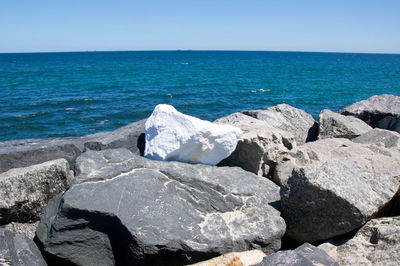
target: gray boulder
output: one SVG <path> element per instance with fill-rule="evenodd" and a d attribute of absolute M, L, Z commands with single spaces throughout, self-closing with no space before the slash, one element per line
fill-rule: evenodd
<path fill-rule="evenodd" d="M 379 147 L 374 144 L 365 144 L 355 143 L 346 139 L 334 139 L 325 139 L 307 143 L 289 154 L 277 166 L 275 176 L 276 182 L 282 184 L 281 193 L 282 214 L 288 226 L 287 235 L 301 242 L 312 242 L 329 238 L 349 232 L 359 227 L 367 221 L 382 214 L 391 203 L 399 187 L 399 182 L 394 178 L 400 175 L 400 149 Z"/>
<path fill-rule="evenodd" d="M 331 111 L 325 108 L 319 115 L 319 134 L 318 138 L 322 139 L 325 138 L 345 138 L 352 139 L 367 132 L 372 129 L 368 124 L 357 118 L 350 116 L 345 116 Z"/>
<path fill-rule="evenodd" d="M 7 171 L 13 168 L 20 168 L 42 163 L 48 161 L 63 158 L 67 160 L 72 170 L 74 166 L 76 158 L 84 151 L 84 145 L 80 138 L 50 138 L 48 139 L 33 139 L 17 140 L 2 142 L 0 144 L 0 173 Z"/>
<path fill-rule="evenodd" d="M 240 128 L 243 132 L 243 137 L 238 143 L 234 152 L 227 158 L 220 162 L 219 166 L 238 166 L 255 174 L 271 178 L 276 164 L 281 155 L 287 152 L 297 145 L 293 135 L 276 128 L 270 126 L 266 123 L 262 121 L 241 113 L 235 113 L 217 120 L 213 123 L 222 124 L 229 124 Z"/>
<path fill-rule="evenodd" d="M 39 250 L 33 241 L 29 239 L 25 236 L 18 234 L 17 235 L 6 229 L 0 228 L 0 265 L 25 266 L 43 266 L 47 265 L 42 256 Z"/>
<path fill-rule="evenodd" d="M 400 150 L 400 134 L 392 131 L 376 128 L 372 130 L 371 130 L 364 134 L 352 140 L 354 142 L 364 144 L 372 144 L 377 150 L 380 147 L 395 150 Z"/>
<path fill-rule="evenodd" d="M 399 265 L 400 257 L 400 237 L 400 217 L 391 217 L 389 218 L 384 218 L 374 219 L 365 224 L 357 233 L 353 238 L 344 243 L 339 244 L 334 242 L 330 243 L 324 243 L 318 247 L 324 250 L 341 265 L 391 265 L 395 266 Z"/>
<path fill-rule="evenodd" d="M 7 171 L 13 168 L 25 167 L 56 159 L 63 158 L 67 160 L 72 170 L 74 169 L 76 158 L 87 149 L 100 150 L 114 148 L 126 148 L 137 154 L 143 154 L 145 142 L 144 135 L 144 127 L 145 119 L 123 127 L 111 132 L 102 132 L 90 135 L 79 137 L 56 138 L 42 139 L 29 139 L 0 142 L 0 173 Z"/>
<path fill-rule="evenodd" d="M 33 240 L 35 235 L 36 229 L 39 223 L 39 221 L 35 221 L 37 222 L 29 223 L 20 223 L 14 222 L 7 224 L 3 226 L 2 227 L 11 231 L 16 234 L 22 234 Z"/>
<path fill-rule="evenodd" d="M 110 132 L 101 132 L 96 134 L 84 136 L 84 147 L 91 150 L 101 150 L 108 149 L 125 148 L 136 154 L 144 155 L 143 154 L 145 146 L 145 134 L 144 126 L 147 119 L 145 119 L 135 122 Z"/>
<path fill-rule="evenodd" d="M 285 231 L 285 221 L 280 217 L 279 204 L 279 187 L 270 181 L 238 168 L 217 167 L 171 162 L 152 161 L 134 154 L 124 148 L 114 150 L 88 151 L 76 160 L 80 175 L 75 179 L 75 184 L 67 191 L 50 202 L 38 227 L 37 236 L 45 253 L 51 259 L 81 265 L 144 264 L 151 265 L 192 263 L 233 251 L 240 251 L 257 248 L 269 253 L 280 249 L 280 240 Z"/>
<path fill-rule="evenodd" d="M 265 122 L 271 127 L 278 129 L 282 131 L 291 133 L 295 139 L 298 144 L 303 144 L 308 141 L 313 141 L 317 139 L 318 133 L 318 126 L 316 122 L 311 115 L 307 113 L 303 110 L 293 107 L 287 104 L 280 104 L 269 108 L 265 110 L 260 110 L 242 111 L 242 113 L 250 116 Z"/>
<path fill-rule="evenodd" d="M 256 266 L 273 266 L 277 265 L 296 266 L 338 266 L 340 265 L 323 250 L 316 247 L 308 243 L 305 243 L 294 250 L 280 251 L 263 258 L 263 261 Z"/>
<path fill-rule="evenodd" d="M 32 222 L 40 219 L 40 215 L 44 210 L 48 200 L 57 194 L 66 190 L 72 182 L 73 174 L 69 169 L 68 163 L 64 158 L 55 160 L 23 168 L 15 168 L 0 174 L 0 225 L 6 224 L 12 222 Z"/>
<path fill-rule="evenodd" d="M 338 112 L 342 114 L 347 115 L 354 116 L 364 121 L 373 127 L 377 127 L 381 128 L 395 131 L 400 132 L 400 96 L 384 94 L 385 95 L 376 95 L 369 98 L 365 100 L 351 104 Z"/>

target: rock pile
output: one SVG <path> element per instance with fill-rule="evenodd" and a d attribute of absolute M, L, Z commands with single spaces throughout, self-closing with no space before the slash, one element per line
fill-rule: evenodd
<path fill-rule="evenodd" d="M 191 264 L 208 265 L 398 265 L 400 202 L 400 136 L 398 132 L 399 96 L 380 95 L 352 105 L 337 113 L 327 110 L 322 110 L 317 122 L 305 112 L 284 103 L 264 110 L 251 110 L 232 114 L 210 123 L 180 113 L 170 106 L 159 105 L 148 120 L 143 120 L 113 131 L 72 138 L 9 141 L 0 143 L 0 226 L 0 265 L 169 265 Z M 295 247 L 291 250 L 281 250 L 281 242 L 285 248 Z"/>

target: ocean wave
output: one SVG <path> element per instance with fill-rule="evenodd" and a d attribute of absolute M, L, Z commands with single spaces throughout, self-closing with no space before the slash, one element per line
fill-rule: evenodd
<path fill-rule="evenodd" d="M 268 92 L 272 91 L 269 89 L 265 89 L 261 88 L 259 89 L 251 90 L 252 93 L 263 92 Z"/>
<path fill-rule="evenodd" d="M 101 121 L 100 121 L 96 124 L 101 125 L 102 125 L 109 121 L 110 120 L 106 119 Z"/>

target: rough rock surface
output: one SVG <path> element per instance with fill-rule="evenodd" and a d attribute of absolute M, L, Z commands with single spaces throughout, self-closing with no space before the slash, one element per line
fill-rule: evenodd
<path fill-rule="evenodd" d="M 312 141 L 317 139 L 318 133 L 318 126 L 316 122 L 311 115 L 307 113 L 303 110 L 293 107 L 287 104 L 280 104 L 269 108 L 265 110 L 260 110 L 242 111 L 242 113 L 250 116 L 265 122 L 271 127 L 293 134 L 293 135 L 298 145 L 303 144 L 308 141 Z"/>
<path fill-rule="evenodd" d="M 233 252 L 225 254 L 221 256 L 205 261 L 199 263 L 193 264 L 191 265 L 202 266 L 217 266 L 215 265 L 222 266 L 248 266 L 257 264 L 261 262 L 266 255 L 265 253 L 260 250 L 251 250 L 249 251 L 237 252 Z"/>
<path fill-rule="evenodd" d="M 63 158 L 69 162 L 71 169 L 74 169 L 76 158 L 87 149 L 98 150 L 113 148 L 126 148 L 137 154 L 143 154 L 144 148 L 144 126 L 145 120 L 141 120 L 111 132 L 102 132 L 90 135 L 79 137 L 56 138 L 42 139 L 29 139 L 0 142 L 0 173 L 7 171 L 13 168 L 25 167 L 56 159 Z"/>
<path fill-rule="evenodd" d="M 371 97 L 366 100 L 360 101 L 348 106 L 338 112 L 344 115 L 349 115 L 354 116 L 364 121 L 373 127 L 379 127 L 385 129 L 393 130 L 399 132 L 400 128 L 400 96 L 384 94 L 385 95 L 376 95 Z"/>
<path fill-rule="evenodd" d="M 324 243 L 318 247 L 324 250 L 341 265 L 391 265 L 395 266 L 399 265 L 400 257 L 400 217 L 391 217 L 389 218 L 384 218 L 374 219 L 365 224 L 357 233 L 353 238 L 342 244 L 336 245 L 333 243 Z"/>
<path fill-rule="evenodd" d="M 35 235 L 36 229 L 39 223 L 39 221 L 32 223 L 17 223 L 13 222 L 3 226 L 3 228 L 7 229 L 11 231 L 16 234 L 22 234 L 33 240 L 33 239 Z"/>
<path fill-rule="evenodd" d="M 53 260 L 68 262 L 84 265 L 99 265 L 143 263 L 148 265 L 193 263 L 211 258 L 228 252 L 252 249 L 261 249 L 268 254 L 280 248 L 280 239 L 286 230 L 284 220 L 280 217 L 279 204 L 279 187 L 270 181 L 238 168 L 214 167 L 200 164 L 196 165 L 174 162 L 153 161 L 133 154 L 125 149 L 88 151 L 76 160 L 80 175 L 75 178 L 75 184 L 61 196 L 57 197 L 49 203 L 36 232 L 45 253 Z"/>
<path fill-rule="evenodd" d="M 400 154 L 398 148 L 386 148 L 373 144 L 365 144 L 355 143 L 346 139 L 323 139 L 300 146 L 280 162 L 276 169 L 275 181 L 282 184 L 281 193 L 282 214 L 288 226 L 287 233 L 290 237 L 301 242 L 311 242 L 328 238 L 349 232 L 359 227 L 367 221 L 375 217 L 385 210 L 391 200 L 396 194 L 400 183 L 394 178 L 400 175 Z"/>
<path fill-rule="evenodd" d="M 297 145 L 293 135 L 270 126 L 264 122 L 244 114 L 240 113 L 235 113 L 217 120 L 213 123 L 222 124 L 227 124 L 239 127 L 243 132 L 243 137 L 239 142 L 234 152 L 227 158 L 220 163 L 221 166 L 238 166 L 255 174 L 271 178 L 276 164 L 281 155 L 287 152 Z"/>
<path fill-rule="evenodd" d="M 43 266 L 47 265 L 42 256 L 40 252 L 34 242 L 25 236 L 18 234 L 16 235 L 10 231 L 6 229 L 0 228 L 0 265 L 25 266 Z"/>
<path fill-rule="evenodd" d="M 325 108 L 319 115 L 319 134 L 318 138 L 322 139 L 325 138 L 345 138 L 352 139 L 367 132 L 372 129 L 368 124 L 357 118 L 350 116 L 345 116 L 331 111 Z"/>
<path fill-rule="evenodd" d="M 59 159 L 23 168 L 15 168 L 0 174 L 0 224 L 6 224 L 12 222 L 30 222 L 40 220 L 40 214 L 43 212 L 48 200 L 57 194 L 66 190 L 72 182 L 73 174 L 69 169 L 68 162 L 64 159 Z"/>
<path fill-rule="evenodd" d="M 180 113 L 172 105 L 160 104 L 155 107 L 153 112 L 146 122 L 145 126 L 146 138 L 146 142 L 144 155 L 150 159 L 172 161 L 177 161 L 195 163 L 201 163 L 209 165 L 215 165 L 232 153 L 242 136 L 242 131 L 236 127 L 224 125 L 219 125 Z"/>
<path fill-rule="evenodd" d="M 371 130 L 364 134 L 352 140 L 354 142 L 364 144 L 373 144 L 378 149 L 379 147 L 384 148 L 396 150 L 400 150 L 400 134 L 392 131 L 376 128 L 372 130 Z"/>
<path fill-rule="evenodd" d="M 323 266 L 338 266 L 340 265 L 323 250 L 312 245 L 308 243 L 304 243 L 304 244 L 294 250 L 280 251 L 265 257 L 261 263 L 256 266 L 273 266 L 277 265 L 296 266 Z"/>

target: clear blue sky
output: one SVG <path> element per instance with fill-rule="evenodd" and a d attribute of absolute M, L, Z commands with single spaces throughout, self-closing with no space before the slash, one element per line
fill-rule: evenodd
<path fill-rule="evenodd" d="M 212 50 L 260 50 L 283 51 L 324 51 L 357 52 L 400 53 L 400 0 L 378 0 L 374 1 L 348 0 L 241 0 L 138 0 L 134 1 L 78 0 L 0 0 L 0 52 L 72 51 L 131 50 L 173 50 L 177 49 Z"/>

